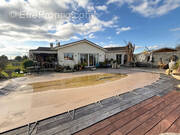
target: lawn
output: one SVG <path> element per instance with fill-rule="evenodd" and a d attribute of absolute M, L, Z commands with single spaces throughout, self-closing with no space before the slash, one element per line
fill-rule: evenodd
<path fill-rule="evenodd" d="M 23 68 L 22 62 L 14 62 L 10 61 L 4 70 L 0 72 L 0 78 L 11 78 L 18 77 L 22 77 L 25 75 L 22 73 L 20 73 L 20 71 L 24 71 L 24 66 Z"/>
<path fill-rule="evenodd" d="M 5 69 L 5 70 L 9 70 L 14 71 L 17 69 L 19 69 L 23 71 L 24 69 L 23 64 L 22 66 L 22 62 L 12 62 L 8 63 L 8 64 Z"/>

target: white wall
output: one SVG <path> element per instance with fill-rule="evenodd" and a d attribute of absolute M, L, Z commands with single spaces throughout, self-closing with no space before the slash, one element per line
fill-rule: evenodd
<path fill-rule="evenodd" d="M 177 52 L 164 52 L 166 53 L 163 52 L 159 53 L 155 53 L 153 54 L 154 60 L 154 65 L 158 65 L 158 64 L 160 60 L 161 57 L 162 59 L 164 64 L 168 64 L 169 63 L 169 59 L 174 55 L 176 55 L 180 60 L 180 51 L 175 51 Z"/>
<path fill-rule="evenodd" d="M 99 56 L 99 62 L 104 62 L 105 60 L 105 52 L 102 50 L 87 43 L 80 43 L 72 46 L 61 48 L 58 50 L 58 59 L 59 65 L 73 66 L 76 64 L 78 64 L 79 60 L 79 54 L 81 53 L 85 53 L 98 54 Z M 73 53 L 74 55 L 74 60 L 64 60 L 64 53 Z"/>
<path fill-rule="evenodd" d="M 126 52 L 108 52 L 107 54 L 106 52 L 106 57 L 108 60 L 112 60 L 110 59 L 116 60 L 116 56 L 117 54 L 121 54 L 122 55 L 121 58 L 121 64 L 124 64 L 124 55 L 126 55 Z"/>

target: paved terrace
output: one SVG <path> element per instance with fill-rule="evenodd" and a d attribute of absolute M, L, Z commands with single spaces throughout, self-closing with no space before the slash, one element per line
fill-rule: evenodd
<path fill-rule="evenodd" d="M 150 85 L 140 88 L 134 90 L 120 95 L 105 99 L 95 103 L 61 114 L 45 119 L 5 132 L 1 134 L 6 135 L 53 135 L 57 134 L 58 135 L 81 134 L 85 135 L 92 134 L 119 134 L 117 135 L 126 134 L 138 135 L 145 134 L 156 134 L 167 131 L 172 132 L 179 132 L 180 112 L 180 93 L 176 91 L 172 91 L 178 82 L 178 81 L 168 76 L 161 74 L 159 80 Z"/>

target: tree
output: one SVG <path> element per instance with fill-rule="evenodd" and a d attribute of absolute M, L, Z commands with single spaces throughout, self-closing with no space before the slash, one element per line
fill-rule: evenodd
<path fill-rule="evenodd" d="M 19 62 L 22 61 L 22 57 L 21 56 L 17 56 L 16 55 L 15 60 Z"/>
<path fill-rule="evenodd" d="M 22 60 L 24 60 L 28 59 L 28 58 L 25 54 L 22 58 Z"/>
<path fill-rule="evenodd" d="M 128 58 L 128 63 L 134 62 L 134 56 L 135 44 L 134 45 L 130 42 L 129 41 L 126 47 Z"/>
<path fill-rule="evenodd" d="M 34 63 L 32 60 L 28 60 L 28 59 L 24 61 L 23 64 L 24 68 L 26 69 L 27 67 L 31 67 L 35 64 Z"/>
<path fill-rule="evenodd" d="M 8 63 L 8 57 L 4 55 L 3 55 L 1 56 L 0 57 L 0 71 L 4 69 Z"/>

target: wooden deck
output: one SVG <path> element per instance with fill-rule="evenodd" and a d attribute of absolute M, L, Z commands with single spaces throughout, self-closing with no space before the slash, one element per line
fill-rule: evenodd
<path fill-rule="evenodd" d="M 155 96 L 142 102 L 123 111 L 104 120 L 78 132 L 74 134 L 77 135 L 127 135 L 125 134 L 132 135 L 159 135 L 160 133 L 171 132 L 176 133 L 180 133 L 180 92 L 175 91 L 171 91 L 163 97 Z"/>

